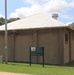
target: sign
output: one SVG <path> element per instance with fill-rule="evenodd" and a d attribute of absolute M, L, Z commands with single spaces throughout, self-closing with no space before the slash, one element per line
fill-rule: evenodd
<path fill-rule="evenodd" d="M 31 56 L 43 56 L 43 68 L 44 66 L 44 47 L 30 47 L 30 67 L 31 65 Z"/>
<path fill-rule="evenodd" d="M 34 56 L 43 56 L 44 51 L 44 47 L 31 47 L 31 55 Z"/>
<path fill-rule="evenodd" d="M 33 52 L 36 51 L 36 47 L 31 47 L 31 51 Z"/>

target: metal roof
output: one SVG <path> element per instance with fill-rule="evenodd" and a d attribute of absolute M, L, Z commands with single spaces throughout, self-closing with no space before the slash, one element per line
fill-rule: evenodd
<path fill-rule="evenodd" d="M 25 29 L 23 30 L 28 29 L 33 29 L 37 28 L 35 29 L 40 28 L 49 28 L 62 27 L 68 27 L 68 25 L 64 25 L 66 24 L 59 22 L 58 20 L 52 19 L 54 18 L 47 16 L 49 15 L 41 14 L 36 14 L 34 15 L 33 15 L 23 19 L 9 23 L 7 25 L 7 30 L 18 30 Z M 0 31 L 4 31 L 5 29 L 5 25 L 1 25 L 3 26 L 0 26 Z"/>

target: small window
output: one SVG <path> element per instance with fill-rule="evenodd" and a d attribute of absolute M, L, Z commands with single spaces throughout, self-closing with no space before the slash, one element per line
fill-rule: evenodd
<path fill-rule="evenodd" d="M 65 34 L 65 43 L 68 43 L 68 34 Z"/>

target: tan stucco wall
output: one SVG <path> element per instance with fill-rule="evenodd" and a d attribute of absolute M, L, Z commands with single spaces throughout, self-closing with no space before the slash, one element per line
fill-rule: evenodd
<path fill-rule="evenodd" d="M 42 32 L 44 31 L 39 31 L 38 36 L 38 46 L 44 47 L 45 51 L 45 63 L 56 64 L 58 63 L 58 32 L 55 30 L 51 31 L 53 30 L 45 30 L 47 31 Z M 39 58 L 39 63 L 41 59 L 42 58 Z"/>
<path fill-rule="evenodd" d="M 51 30 L 39 31 L 38 34 L 38 46 L 43 46 L 45 49 L 45 63 L 54 64 L 62 64 L 63 62 L 63 41 L 62 43 L 63 38 L 62 37 L 63 31 L 59 29 L 49 29 Z M 40 61 L 40 60 L 39 59 L 39 61 Z"/>
<path fill-rule="evenodd" d="M 64 64 L 69 63 L 70 59 L 69 58 L 69 50 L 70 44 L 69 46 L 70 43 L 69 42 L 70 38 L 69 40 L 69 30 L 65 29 L 64 30 L 63 38 L 64 50 Z M 65 34 L 67 34 L 68 36 L 68 42 L 65 41 Z"/>
<path fill-rule="evenodd" d="M 71 61 L 74 61 L 74 32 L 73 30 L 71 37 Z"/>
<path fill-rule="evenodd" d="M 11 34 L 9 35 L 8 36 L 8 49 L 9 51 L 8 50 L 9 61 L 14 61 L 15 59 L 15 34 Z"/>
<path fill-rule="evenodd" d="M 63 32 L 64 34 L 63 29 L 62 27 L 60 30 L 59 28 L 58 34 L 59 32 L 58 39 L 58 49 L 59 53 L 58 51 L 59 57 L 59 64 L 63 65 L 64 63 L 64 52 L 63 39 Z"/>
<path fill-rule="evenodd" d="M 22 35 L 17 34 L 15 37 L 15 61 L 22 61 L 29 62 L 29 50 L 32 45 L 32 34 L 28 33 L 26 33 Z"/>
<path fill-rule="evenodd" d="M 13 35 L 8 35 L 8 60 L 10 61 L 14 61 L 14 40 L 12 39 L 14 39 Z M 5 35 L 1 33 L 0 36 L 0 55 L 3 55 L 3 60 L 5 60 Z"/>
<path fill-rule="evenodd" d="M 9 52 L 9 61 L 20 61 L 29 62 L 29 50 L 31 46 L 37 46 L 44 47 L 45 51 L 44 50 L 45 54 L 44 52 L 45 58 L 45 63 L 52 64 L 63 64 L 64 60 L 64 53 L 63 49 L 64 51 L 63 40 L 63 33 L 64 35 L 63 29 L 54 28 L 52 29 L 46 29 L 32 30 L 26 31 L 16 34 L 10 34 L 8 37 L 8 43 L 9 47 L 8 45 L 9 50 L 8 48 Z M 32 62 L 37 63 L 42 63 L 42 57 L 38 56 L 39 57 L 35 56 L 32 56 Z M 5 50 L 4 49 L 4 43 L 0 45 L 1 49 Z M 0 38 L 2 39 L 0 40 L 2 43 L 4 36 L 1 35 Z"/>
<path fill-rule="evenodd" d="M 0 57 L 2 55 L 4 60 L 5 57 L 5 47 L 4 43 L 5 45 L 5 40 L 4 35 L 0 35 Z"/>

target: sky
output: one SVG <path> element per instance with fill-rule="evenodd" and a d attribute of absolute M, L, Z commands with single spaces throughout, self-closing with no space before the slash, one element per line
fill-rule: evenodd
<path fill-rule="evenodd" d="M 48 14 L 46 15 L 52 16 L 53 13 L 58 13 L 59 17 L 58 15 L 58 20 L 66 24 L 73 22 L 74 22 L 74 0 L 7 0 L 7 17 L 10 18 L 15 18 L 19 17 L 20 18 L 24 18 L 31 15 L 39 13 Z M 4 17 L 5 11 L 5 0 L 0 0 L 0 17 Z"/>

